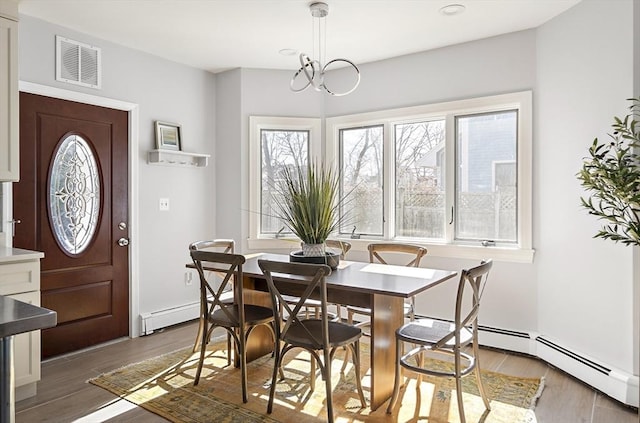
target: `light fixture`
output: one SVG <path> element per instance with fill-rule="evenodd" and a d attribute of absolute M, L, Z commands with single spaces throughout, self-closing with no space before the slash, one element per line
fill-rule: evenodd
<path fill-rule="evenodd" d="M 326 17 L 329 11 L 328 3 L 320 2 L 310 4 L 310 11 L 313 18 L 313 31 L 314 39 L 317 37 L 318 60 L 313 59 L 305 53 L 300 53 L 299 58 L 301 67 L 296 71 L 290 82 L 290 87 L 293 92 L 302 92 L 311 86 L 317 91 L 325 91 L 334 96 L 344 96 L 354 91 L 360 83 L 360 72 L 358 68 L 352 61 L 342 58 L 332 59 L 323 65 L 323 57 L 326 47 Z M 339 92 L 333 91 L 325 84 L 325 73 L 330 66 L 334 65 L 339 65 L 341 62 L 351 66 L 356 74 L 356 81 L 352 88 L 344 92 Z M 297 78 L 306 79 L 301 88 L 295 86 Z M 315 52 L 316 46 L 316 40 L 314 40 L 313 48 Z"/>
<path fill-rule="evenodd" d="M 466 8 L 464 5 L 460 4 L 449 4 L 439 9 L 440 13 L 446 16 L 451 16 L 458 15 L 464 12 Z"/>

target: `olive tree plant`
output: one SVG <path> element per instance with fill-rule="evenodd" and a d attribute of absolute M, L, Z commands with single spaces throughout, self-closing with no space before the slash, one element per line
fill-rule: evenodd
<path fill-rule="evenodd" d="M 590 196 L 581 198 L 581 204 L 590 213 L 605 222 L 594 238 L 608 239 L 628 245 L 640 246 L 640 98 L 631 98 L 630 112 L 623 118 L 614 117 L 613 129 L 608 142 L 600 142 L 595 138 L 589 150 L 589 156 L 584 159 L 583 166 L 577 176 Z"/>

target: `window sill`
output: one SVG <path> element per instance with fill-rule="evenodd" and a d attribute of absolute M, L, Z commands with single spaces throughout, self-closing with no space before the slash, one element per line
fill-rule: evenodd
<path fill-rule="evenodd" d="M 427 247 L 429 256 L 449 258 L 482 260 L 490 258 L 495 261 L 521 263 L 532 263 L 535 253 L 535 249 L 509 248 L 505 247 L 489 246 L 485 247 L 481 246 L 459 245 L 415 242 L 413 243 Z M 252 250 L 283 250 L 294 251 L 300 249 L 300 241 L 296 238 L 250 238 L 248 241 L 248 247 Z M 377 241 L 372 239 L 342 239 L 352 244 L 352 251 L 367 251 L 367 244 Z"/>

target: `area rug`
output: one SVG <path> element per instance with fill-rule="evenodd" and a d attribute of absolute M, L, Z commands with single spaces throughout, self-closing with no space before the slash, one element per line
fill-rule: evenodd
<path fill-rule="evenodd" d="M 221 422 L 325 422 L 326 416 L 324 381 L 318 376 L 315 392 L 311 392 L 309 385 L 309 353 L 292 351 L 285 358 L 285 379 L 277 383 L 273 414 L 266 414 L 273 360 L 268 355 L 248 364 L 248 404 L 242 404 L 239 369 L 227 365 L 226 342 L 209 346 L 199 385 L 193 386 L 199 353 L 194 353 L 188 348 L 133 364 L 102 375 L 88 382 L 105 389 L 172 422 L 188 423 Z M 354 368 L 349 365 L 344 373 L 340 372 L 342 364 L 340 350 L 332 364 L 333 403 L 337 422 L 407 422 L 454 423 L 459 421 L 454 380 L 424 376 L 417 390 L 415 376 L 408 378 L 405 388 L 401 392 L 400 403 L 392 415 L 386 415 L 386 403 L 373 412 L 368 408 L 361 408 L 356 390 Z M 533 409 L 544 385 L 544 380 L 537 378 L 522 378 L 483 370 L 483 380 L 491 401 L 492 411 L 486 413 L 473 376 L 464 378 L 464 406 L 468 422 L 495 423 L 532 423 L 536 421 Z M 368 400 L 370 383 L 368 344 L 362 343 L 362 361 L 363 387 Z"/>

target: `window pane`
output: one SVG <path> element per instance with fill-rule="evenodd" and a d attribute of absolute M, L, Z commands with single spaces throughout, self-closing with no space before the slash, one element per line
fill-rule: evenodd
<path fill-rule="evenodd" d="M 456 177 L 456 239 L 491 240 L 506 242 L 517 242 L 516 208 L 517 202 L 517 111 L 506 111 L 495 113 L 460 117 L 456 117 L 456 160 L 457 164 Z"/>
<path fill-rule="evenodd" d="M 92 151 L 88 144 L 80 135 L 69 135 L 59 145 L 54 156 L 48 185 L 49 189 L 48 203 L 52 229 L 57 242 L 67 253 L 75 255 L 79 254 L 87 248 L 93 238 L 97 227 L 100 208 L 100 184 L 97 164 Z"/>
<path fill-rule="evenodd" d="M 402 124 L 395 125 L 395 154 L 396 198 L 396 236 L 409 237 L 436 238 L 444 238 L 445 206 L 444 178 L 445 150 L 445 121 L 437 121 Z"/>
<path fill-rule="evenodd" d="M 383 235 L 383 125 L 378 126 L 344 129 L 340 130 L 340 162 L 342 177 L 342 194 L 351 193 L 346 206 L 347 219 L 340 229 L 340 233 L 351 233 L 355 225 L 355 233 L 367 235 Z"/>
<path fill-rule="evenodd" d="M 273 191 L 272 187 L 281 174 L 283 168 L 288 167 L 296 168 L 308 165 L 309 152 L 309 131 L 271 130 L 261 130 L 261 185 L 261 234 L 275 234 L 283 228 L 282 222 L 274 216 L 275 203 L 272 197 Z M 285 229 L 280 233 L 291 233 Z"/>

